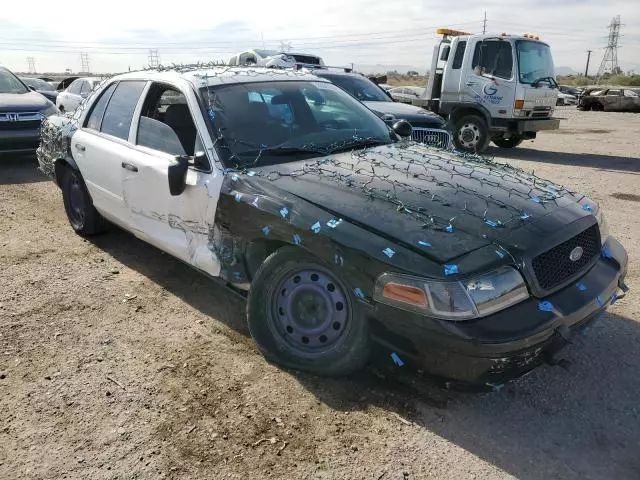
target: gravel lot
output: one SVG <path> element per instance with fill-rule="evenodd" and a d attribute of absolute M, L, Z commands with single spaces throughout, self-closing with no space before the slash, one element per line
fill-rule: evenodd
<path fill-rule="evenodd" d="M 539 139 L 511 151 L 492 150 L 488 153 L 588 194 L 604 207 L 613 233 L 626 247 L 630 256 L 630 296 L 616 304 L 587 332 L 565 350 L 570 368 L 544 367 L 498 392 L 487 394 L 445 393 L 423 381 L 414 389 L 371 369 L 354 378 L 328 380 L 281 370 L 266 363 L 257 352 L 243 323 L 244 301 L 157 250 L 118 230 L 88 241 L 74 235 L 65 218 L 59 190 L 37 172 L 34 161 L 12 158 L 0 159 L 0 479 L 170 479 L 239 478 L 337 479 L 518 478 L 640 479 L 640 378 L 637 361 L 640 356 L 640 297 L 632 288 L 640 289 L 640 170 L 639 147 L 640 115 L 576 111 L 569 107 L 558 110 L 565 120 L 560 131 L 541 134 Z"/>

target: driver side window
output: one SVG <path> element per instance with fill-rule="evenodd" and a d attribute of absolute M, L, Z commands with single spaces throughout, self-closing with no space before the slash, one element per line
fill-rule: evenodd
<path fill-rule="evenodd" d="M 486 74 L 501 78 L 508 79 L 512 78 L 513 58 L 511 46 L 510 42 L 495 40 L 477 42 L 472 63 L 472 67 L 478 75 Z"/>

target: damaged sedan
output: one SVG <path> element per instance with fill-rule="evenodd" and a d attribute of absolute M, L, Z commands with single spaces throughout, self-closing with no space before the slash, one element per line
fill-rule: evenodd
<path fill-rule="evenodd" d="M 249 331 L 267 359 L 285 367 L 327 375 L 342 375 L 362 369 L 377 344 L 392 368 L 414 365 L 441 377 L 470 384 L 493 385 L 522 375 L 545 361 L 552 361 L 572 335 L 624 294 L 628 254 L 609 233 L 603 213 L 591 199 L 508 165 L 475 156 L 462 156 L 409 141 L 411 127 L 403 120 L 390 127 L 366 107 L 332 83 L 306 73 L 264 69 L 184 67 L 173 71 L 128 73 L 106 80 L 71 117 L 54 116 L 45 121 L 38 157 L 40 168 L 58 183 L 71 227 L 81 235 L 98 234 L 109 221 L 210 276 L 223 279 L 233 289 L 246 291 Z"/>
<path fill-rule="evenodd" d="M 592 88 L 584 91 L 580 97 L 577 108 L 580 110 L 626 112 L 640 112 L 640 94 L 629 88 Z"/>

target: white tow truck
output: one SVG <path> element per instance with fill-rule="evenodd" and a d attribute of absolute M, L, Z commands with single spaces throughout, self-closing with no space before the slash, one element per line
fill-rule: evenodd
<path fill-rule="evenodd" d="M 506 35 L 472 34 L 444 28 L 436 31 L 444 37 L 434 49 L 427 87 L 422 97 L 413 101 L 415 105 L 424 107 L 446 118 L 451 126 L 454 144 L 458 150 L 479 153 L 486 149 L 490 141 L 502 148 L 514 148 L 526 139 L 535 139 L 538 131 L 559 129 L 559 119 L 552 118 L 558 95 L 553 62 L 549 46 L 537 37 L 527 34 L 522 36 Z"/>

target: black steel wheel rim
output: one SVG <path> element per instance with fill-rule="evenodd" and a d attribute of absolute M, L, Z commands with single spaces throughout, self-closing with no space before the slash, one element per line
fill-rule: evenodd
<path fill-rule="evenodd" d="M 276 288 L 272 291 L 270 303 L 269 327 L 280 345 L 301 355 L 311 357 L 323 355 L 335 349 L 341 342 L 349 328 L 352 310 L 350 299 L 344 286 L 328 271 L 317 266 L 310 265 L 306 267 L 293 269 L 284 274 L 275 282 Z"/>
<path fill-rule="evenodd" d="M 74 227 L 80 228 L 84 225 L 86 214 L 86 203 L 82 185 L 77 175 L 73 174 L 71 177 L 68 188 L 67 210 L 70 220 Z"/>

